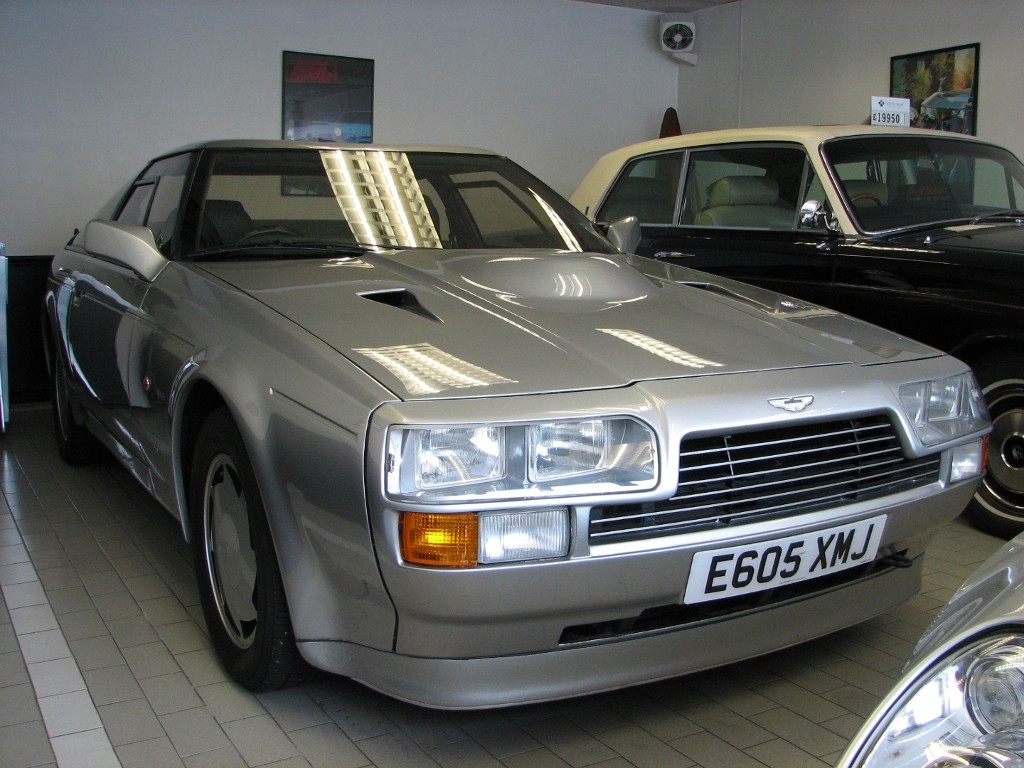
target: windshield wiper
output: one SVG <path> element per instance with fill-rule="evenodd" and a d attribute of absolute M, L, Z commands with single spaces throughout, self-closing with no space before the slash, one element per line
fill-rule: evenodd
<path fill-rule="evenodd" d="M 199 251 L 189 256 L 188 260 L 195 262 L 237 257 L 242 258 L 250 257 L 261 258 L 282 258 L 292 255 L 306 257 L 310 251 L 322 254 L 337 254 L 343 256 L 362 256 L 374 247 L 353 243 L 336 243 L 321 241 L 306 241 L 274 240 L 253 244 L 228 247 Z"/>
<path fill-rule="evenodd" d="M 1014 208 L 998 210 L 978 215 L 971 220 L 971 224 L 975 224 L 1000 219 L 1012 219 L 1020 223 L 1024 220 L 1024 211 Z"/>

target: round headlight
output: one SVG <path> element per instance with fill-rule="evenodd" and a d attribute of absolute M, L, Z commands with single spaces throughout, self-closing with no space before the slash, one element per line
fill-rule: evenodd
<path fill-rule="evenodd" d="M 992 733 L 1021 727 L 1024 722 L 1024 647 L 1015 643 L 1008 643 L 995 648 L 975 661 L 967 670 L 964 697 L 972 717 L 979 729 L 985 733 Z"/>
<path fill-rule="evenodd" d="M 837 765 L 841 768 L 951 768 L 955 766 L 978 766 L 992 768 L 1024 768 L 1024 635 L 1010 633 L 980 638 L 923 667 L 914 670 L 912 679 L 903 683 L 881 706 L 880 710 L 855 739 Z"/>

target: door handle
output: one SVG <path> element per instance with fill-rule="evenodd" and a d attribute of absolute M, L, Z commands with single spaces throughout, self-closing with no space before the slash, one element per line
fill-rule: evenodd
<path fill-rule="evenodd" d="M 660 251 L 653 254 L 653 258 L 658 259 L 681 258 L 692 258 L 694 254 L 678 252 L 679 251 Z"/>

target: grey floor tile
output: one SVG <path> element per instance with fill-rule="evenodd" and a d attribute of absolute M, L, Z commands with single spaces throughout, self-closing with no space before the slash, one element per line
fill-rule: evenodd
<path fill-rule="evenodd" d="M 185 757 L 183 761 L 186 768 L 248 768 L 244 760 L 232 745 L 215 750 Z"/>
<path fill-rule="evenodd" d="M 169 739 L 162 737 L 115 747 L 122 768 L 183 768 L 185 764 L 175 750 Z"/>
<path fill-rule="evenodd" d="M 205 707 L 201 707 L 158 716 L 159 720 L 179 755 L 184 758 L 190 756 L 223 748 L 229 746 L 230 742 L 222 729 Z"/>
<path fill-rule="evenodd" d="M 110 634 L 74 641 L 69 646 L 81 671 L 93 670 L 125 664 L 125 659 Z"/>
<path fill-rule="evenodd" d="M 185 675 L 179 672 L 173 674 L 143 679 L 138 681 L 153 709 L 159 715 L 168 714 L 196 708 L 204 704 L 193 685 Z"/>
<path fill-rule="evenodd" d="M 129 666 L 138 679 L 167 675 L 181 671 L 174 657 L 162 642 L 155 642 L 142 645 L 133 646 L 123 649 L 122 653 Z"/>
<path fill-rule="evenodd" d="M 94 702 L 98 706 L 118 702 L 144 698 L 144 694 L 137 680 L 126 663 L 118 666 L 107 667 L 82 672 L 86 685 Z"/>
<path fill-rule="evenodd" d="M 196 691 L 203 700 L 210 712 L 219 723 L 223 724 L 244 719 L 268 715 L 260 701 L 252 694 L 231 681 L 226 681 L 221 683 L 198 687 Z"/>
<path fill-rule="evenodd" d="M 370 761 L 346 735 L 332 722 L 291 731 L 287 734 L 300 753 L 310 764 L 313 768 L 362 768 L 371 765 Z M 489 768 L 484 760 L 480 760 L 468 768 Z M 487 754 L 476 744 L 477 749 L 473 751 L 478 757 Z M 452 762 L 439 761 L 448 768 L 456 768 Z M 494 760 L 495 765 L 491 768 L 500 768 L 500 762 Z"/>
<path fill-rule="evenodd" d="M 0 727 L 0 764 L 6 768 L 30 768 L 49 764 L 55 761 L 47 732 L 42 722 L 37 720 L 25 723 Z"/>
<path fill-rule="evenodd" d="M 268 714 L 224 723 L 222 727 L 234 746 L 250 766 L 264 765 L 278 762 L 298 756 L 298 750 L 285 733 Z"/>
<path fill-rule="evenodd" d="M 12 686 L 24 685 L 30 683 L 30 679 L 23 655 L 20 648 L 9 652 L 0 653 L 0 695 L 4 695 L 2 689 Z"/>
<path fill-rule="evenodd" d="M 145 699 L 139 699 L 108 704 L 97 707 L 97 711 L 110 740 L 115 747 L 133 743 L 165 738 L 166 735 L 160 723 Z"/>

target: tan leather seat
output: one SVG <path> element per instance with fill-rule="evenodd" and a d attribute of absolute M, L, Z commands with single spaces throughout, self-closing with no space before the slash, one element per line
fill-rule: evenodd
<path fill-rule="evenodd" d="M 695 216 L 694 224 L 705 226 L 770 228 L 793 228 L 795 213 L 779 205 L 778 183 L 773 179 L 755 176 L 725 176 L 711 184 L 707 208 Z"/>

